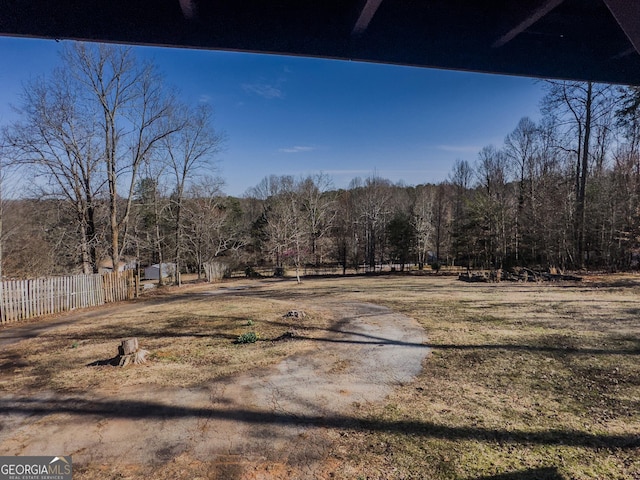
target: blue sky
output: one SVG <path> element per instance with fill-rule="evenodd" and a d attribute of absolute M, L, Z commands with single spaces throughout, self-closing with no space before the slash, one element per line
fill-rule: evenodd
<path fill-rule="evenodd" d="M 336 187 L 346 187 L 353 176 L 365 177 L 373 173 L 391 180 L 414 184 L 445 180 L 457 158 L 474 162 L 481 147 L 490 144 L 500 145 L 522 116 L 539 119 L 539 102 L 543 95 L 541 83 L 524 78 L 342 61 L 240 53 L 146 47 L 135 47 L 138 57 L 153 59 L 170 84 L 175 85 L 189 102 L 210 102 L 216 113 L 216 126 L 226 134 L 227 140 L 218 160 L 219 173 L 226 181 L 225 192 L 239 196 L 269 174 L 301 176 L 321 171 L 330 174 Z M 48 40 L 0 38 L 0 123 L 8 123 L 15 117 L 8 104 L 18 104 L 21 85 L 31 77 L 48 73 L 58 62 L 57 53 L 63 44 Z"/>

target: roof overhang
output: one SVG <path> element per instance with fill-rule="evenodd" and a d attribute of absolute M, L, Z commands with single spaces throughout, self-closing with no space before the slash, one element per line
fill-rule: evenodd
<path fill-rule="evenodd" d="M 295 55 L 552 78 L 557 78 L 640 85 L 640 0 L 322 0 L 313 2 L 300 0 L 0 0 L 0 34 L 39 37 Z"/>

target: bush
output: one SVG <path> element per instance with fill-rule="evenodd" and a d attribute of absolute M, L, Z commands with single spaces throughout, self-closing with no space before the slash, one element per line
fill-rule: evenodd
<path fill-rule="evenodd" d="M 245 276 L 248 278 L 259 278 L 261 275 L 251 266 L 247 266 L 245 269 Z"/>
<path fill-rule="evenodd" d="M 259 339 L 259 335 L 254 332 L 248 332 L 239 336 L 237 340 L 236 341 L 237 344 L 241 344 L 254 343 Z"/>

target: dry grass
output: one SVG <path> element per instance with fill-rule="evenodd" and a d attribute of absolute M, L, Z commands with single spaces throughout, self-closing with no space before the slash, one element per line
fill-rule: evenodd
<path fill-rule="evenodd" d="M 398 389 L 384 405 L 363 410 L 353 427 L 335 435 L 338 444 L 333 454 L 338 465 L 335 478 L 398 479 L 566 479 L 640 479 L 640 309 L 640 286 L 634 278 L 576 285 L 466 284 L 450 279 L 392 277 L 387 280 L 376 278 L 344 283 L 349 298 L 382 304 L 416 319 L 425 327 L 433 351 L 425 362 L 423 374 L 411 385 Z"/>
<path fill-rule="evenodd" d="M 195 287 L 172 302 L 152 301 L 57 329 L 43 337 L 8 346 L 0 354 L 0 392 L 24 392 L 44 388 L 62 391 L 96 391 L 136 384 L 194 386 L 256 367 L 275 363 L 286 356 L 313 347 L 305 341 L 287 342 L 269 341 L 298 326 L 297 320 L 281 318 L 290 308 L 303 308 L 309 315 L 304 323 L 310 328 L 326 328 L 335 318 L 324 306 L 328 295 L 332 300 L 359 301 L 382 304 L 418 320 L 426 330 L 432 352 L 425 361 L 423 373 L 412 383 L 398 388 L 382 405 L 357 405 L 352 421 L 342 429 L 328 432 L 336 443 L 326 464 L 327 477 L 343 479 L 422 479 L 499 480 L 640 479 L 640 282 L 637 277 L 596 278 L 582 284 L 537 285 L 533 284 L 466 284 L 449 277 L 390 276 L 311 280 L 298 286 L 288 282 L 274 282 L 243 296 L 209 296 L 210 286 Z M 92 362 L 112 357 L 120 338 L 137 335 L 143 347 L 153 352 L 153 361 L 141 368 L 85 367 Z M 233 344 L 238 335 L 250 331 L 258 332 L 263 340 L 249 345 Z"/>
<path fill-rule="evenodd" d="M 331 322 L 331 314 L 321 308 L 306 308 L 304 304 L 261 296 L 258 289 L 254 297 L 240 299 L 233 295 L 211 295 L 217 287 L 201 285 L 180 290 L 177 298 L 165 304 L 166 293 L 157 295 L 149 301 L 140 302 L 132 309 L 130 304 L 124 304 L 104 316 L 99 309 L 81 321 L 54 330 L 42 336 L 4 347 L 0 355 L 0 392 L 12 393 L 45 390 L 80 393 L 144 384 L 179 387 L 192 387 L 254 368 L 276 363 L 282 358 L 309 348 L 310 344 L 304 341 L 289 342 L 276 340 L 294 328 L 303 333 L 296 318 L 282 318 L 289 309 L 298 308 L 306 309 L 305 328 L 323 328 Z M 151 351 L 150 362 L 138 368 L 118 368 L 107 365 L 87 366 L 95 362 L 102 363 L 116 355 L 120 340 L 129 337 L 138 337 L 141 348 Z M 236 344 L 237 337 L 248 332 L 256 332 L 261 340 L 253 344 Z"/>

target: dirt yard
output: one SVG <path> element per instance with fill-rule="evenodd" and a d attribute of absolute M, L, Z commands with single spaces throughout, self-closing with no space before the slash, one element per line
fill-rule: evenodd
<path fill-rule="evenodd" d="M 215 286 L 201 285 L 165 291 L 141 301 L 74 313 L 0 330 L 0 451 L 10 455 L 73 455 L 75 479 L 148 478 L 274 479 L 295 478 L 422 478 L 479 480 L 640 478 L 640 296 L 638 277 L 592 278 L 581 284 L 465 284 L 448 277 L 383 276 L 305 280 L 300 286 L 290 281 L 236 281 Z M 148 364 L 120 368 L 107 365 L 121 339 L 133 336 L 152 354 Z M 254 344 L 237 344 L 238 336 L 254 331 L 260 339 Z M 291 308 L 307 312 L 304 319 L 282 317 Z"/>
<path fill-rule="evenodd" d="M 327 455 L 330 443 L 322 431 L 344 425 L 355 405 L 381 401 L 397 385 L 411 381 L 418 374 L 428 350 L 422 328 L 414 320 L 370 303 L 337 302 L 328 297 L 314 302 L 271 300 L 270 290 L 284 290 L 281 284 L 256 283 L 223 287 L 201 286 L 136 304 L 125 304 L 54 320 L 49 330 L 47 321 L 4 331 L 1 339 L 6 349 L 2 372 L 3 399 L 0 449 L 10 455 L 34 455 L 65 451 L 72 455 L 80 478 L 130 477 L 177 478 L 201 475 L 206 478 L 248 478 L 266 475 L 270 478 L 312 478 Z M 122 337 L 137 336 L 144 347 L 154 352 L 149 364 L 122 369 L 104 364 Z M 232 342 L 245 330 L 257 330 L 263 341 L 253 345 L 237 345 Z M 293 307 L 307 313 L 303 319 L 282 318 Z"/>

